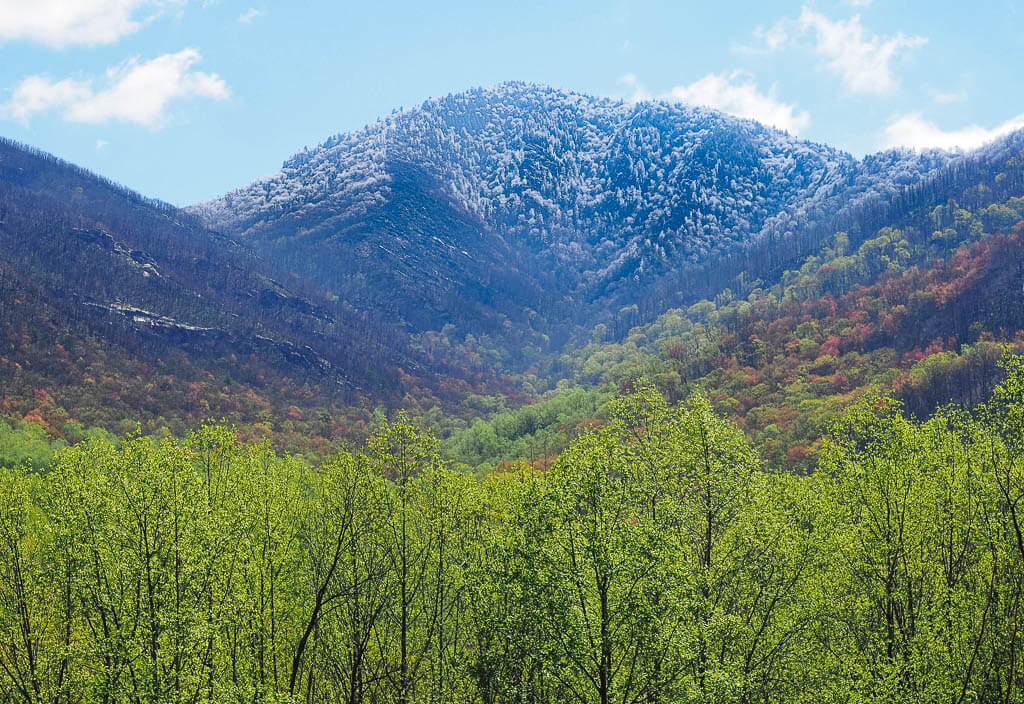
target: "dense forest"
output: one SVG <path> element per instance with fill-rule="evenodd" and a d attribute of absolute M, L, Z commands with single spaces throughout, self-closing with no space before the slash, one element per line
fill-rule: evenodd
<path fill-rule="evenodd" d="M 983 401 L 1002 376 L 997 362 L 1005 352 L 1024 352 L 1024 250 L 1024 198 L 987 192 L 983 182 L 957 194 L 959 199 L 913 210 L 867 237 L 840 231 L 827 238 L 816 253 L 782 274 L 773 286 L 741 275 L 715 297 L 664 312 L 649 323 L 632 326 L 622 338 L 606 323 L 594 325 L 588 340 L 518 378 L 524 389 L 544 388 L 547 379 L 560 378 L 604 396 L 641 376 L 649 378 L 669 399 L 677 400 L 701 390 L 718 410 L 744 430 L 769 465 L 807 472 L 815 466 L 826 427 L 857 399 L 881 389 L 893 393 L 915 417 L 925 417 L 950 400 L 970 406 Z M 465 428 L 453 427 L 445 444 L 451 457 L 480 469 L 494 469 L 501 461 L 522 458 L 548 463 L 565 445 L 567 434 L 588 417 L 581 411 L 557 412 L 579 399 L 560 389 L 550 399 L 512 411 L 503 408 Z M 473 347 L 444 348 L 453 359 L 483 353 L 487 340 L 475 340 Z M 1022 161 L 1015 159 L 1004 167 L 1019 176 Z M 1006 182 L 1005 170 L 991 174 L 991 184 Z"/>
<path fill-rule="evenodd" d="M 411 393 L 439 408 L 456 395 L 508 391 L 490 370 L 458 368 L 438 356 L 410 349 L 406 336 L 385 321 L 253 254 L 246 246 L 207 229 L 183 211 L 149 199 L 34 149 L 0 139 L 0 421 L 15 430 L 24 422 L 42 426 L 52 443 L 80 440 L 79 426 L 101 428 L 120 435 L 140 425 L 146 433 L 184 435 L 206 418 L 230 418 L 254 437 L 273 436 L 278 446 L 323 456 L 333 443 L 363 441 L 374 421 L 374 408 L 410 405 L 402 396 Z"/>
<path fill-rule="evenodd" d="M 1001 379 L 996 362 L 1004 352 L 1024 352 L 1024 273 L 1019 264 L 1024 185 L 1022 137 L 1015 134 L 967 155 L 888 152 L 860 160 L 722 115 L 658 106 L 641 109 L 519 85 L 438 100 L 289 160 L 281 175 L 228 197 L 239 207 L 251 195 L 275 247 L 326 247 L 359 271 L 318 277 L 263 247 L 247 225 L 234 240 L 202 224 L 213 205 L 188 212 L 151 200 L 23 145 L 0 141 L 0 456 L 45 464 L 56 449 L 99 432 L 182 437 L 206 419 L 227 419 L 247 441 L 268 438 L 279 452 L 298 452 L 315 465 L 344 445 L 359 446 L 387 415 L 401 409 L 441 439 L 444 457 L 481 474 L 520 458 L 547 467 L 582 427 L 604 416 L 602 402 L 638 376 L 648 377 L 673 402 L 702 391 L 717 411 L 742 428 L 767 463 L 807 472 L 815 466 L 824 430 L 851 402 L 876 389 L 892 392 L 919 418 L 949 400 L 976 404 Z M 620 220 L 631 231 L 594 242 L 602 261 L 631 260 L 604 294 L 579 282 L 559 288 L 576 243 Z M 762 229 L 741 232 L 745 196 L 724 197 L 735 184 L 754 183 L 770 172 L 782 190 L 770 199 L 787 217 L 762 213 Z M 676 255 L 695 241 L 693 228 L 663 229 L 664 223 L 703 201 L 722 209 L 717 226 L 701 225 L 710 249 L 695 261 Z M 389 157 L 382 176 L 358 181 L 358 202 L 377 203 L 350 223 L 346 182 L 384 152 Z M 658 170 L 685 152 L 694 161 L 670 178 Z M 535 191 L 547 199 L 530 225 L 528 200 Z M 614 125 L 628 118 L 630 131 L 610 148 Z M 495 118 L 502 110 L 531 117 L 523 123 Z M 791 150 L 801 157 L 787 168 L 775 157 Z M 304 256 L 308 266 L 327 266 L 329 257 Z M 607 189 L 616 207 L 594 205 Z"/>
<path fill-rule="evenodd" d="M 520 457 L 549 465 L 580 426 L 601 415 L 601 401 L 635 377 L 647 376 L 673 401 L 702 389 L 716 409 L 743 428 L 768 463 L 809 471 L 817 460 L 824 428 L 852 401 L 876 388 L 891 391 L 921 418 L 949 400 L 972 404 L 982 400 L 1001 377 L 996 362 L 1005 351 L 1024 352 L 1024 270 L 1021 266 L 1024 160 L 1019 156 L 987 162 L 946 184 L 922 188 L 907 211 L 871 215 L 883 225 L 874 230 L 862 224 L 829 235 L 772 283 L 747 273 L 709 283 L 710 297 L 662 312 L 647 322 L 635 305 L 623 308 L 612 320 L 579 328 L 576 341 L 557 351 L 534 344 L 509 325 L 509 336 L 459 334 L 452 325 L 406 338 L 364 318 L 354 333 L 328 315 L 337 303 L 312 292 L 302 298 L 233 263 L 234 283 L 184 296 L 192 309 L 163 305 L 177 291 L 198 289 L 193 273 L 169 292 L 141 275 L 130 256 L 125 276 L 160 298 L 135 302 L 134 312 L 96 315 L 77 302 L 103 300 L 85 273 L 121 255 L 66 239 L 67 228 L 40 222 L 36 258 L 29 261 L 11 224 L 28 211 L 14 197 L 0 226 L 23 261 L 19 272 L 0 267 L 0 284 L 12 305 L 0 308 L 4 344 L 0 358 L 0 420 L 12 430 L 0 436 L 0 453 L 14 461 L 42 457 L 33 425 L 41 426 L 52 448 L 79 440 L 90 426 L 120 435 L 139 426 L 146 434 L 182 436 L 206 418 L 228 418 L 247 439 L 270 438 L 277 449 L 303 453 L 314 464 L 343 443 L 361 443 L 386 414 L 402 407 L 441 439 L 444 456 L 483 472 Z M 343 360 L 362 349 L 330 350 L 366 338 L 362 331 L 375 324 L 377 337 L 391 340 L 391 351 L 351 367 Z M 326 372 L 283 341 L 305 339 L 333 361 Z M 82 177 L 86 199 L 109 204 L 111 187 Z M 302 329 L 304 319 L 326 328 L 330 334 L 291 339 L 288 325 Z M 183 277 L 180 265 L 159 254 L 154 260 L 164 279 Z M 170 316 L 190 321 L 215 315 L 203 330 L 179 330 Z M 337 385 L 337 373 L 356 380 L 363 391 Z M 116 247 L 153 247 L 137 235 Z M 163 212 L 141 212 L 165 228 Z M 229 290 L 237 294 L 221 306 L 210 306 Z M 163 317 L 141 315 L 142 305 L 160 311 Z M 370 360 L 377 359 L 374 374 L 361 374 Z M 47 188 L 57 177 L 52 174 L 33 188 Z M 531 358 L 530 366 L 517 367 L 517 357 Z M 254 326 L 265 339 L 249 342 Z M 231 255 L 244 264 L 245 251 Z M 67 265 L 67 251 L 78 253 Z"/>
<path fill-rule="evenodd" d="M 60 451 L 47 471 L 11 467 L 0 473 L 0 696 L 23 703 L 128 702 L 1024 702 L 1024 451 L 1024 357 L 1006 357 L 1006 379 L 975 409 L 943 408 L 927 420 L 910 420 L 897 400 L 880 394 L 859 399 L 829 430 L 816 471 L 804 477 L 764 466 L 744 434 L 698 395 L 673 405 L 642 383 L 612 401 L 607 420 L 584 430 L 545 472 L 521 463 L 478 479 L 454 470 L 440 458 L 437 440 L 403 415 L 379 427 L 361 449 L 340 453 L 319 467 L 273 452 L 266 443 L 241 443 L 227 426 L 206 426 L 182 440 L 133 437 L 118 446 L 99 436 Z"/>

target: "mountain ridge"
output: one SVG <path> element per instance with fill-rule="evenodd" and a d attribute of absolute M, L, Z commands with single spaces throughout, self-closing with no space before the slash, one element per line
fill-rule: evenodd
<path fill-rule="evenodd" d="M 824 221 L 846 208 L 889 198 L 960 158 L 943 152 L 885 152 L 859 160 L 831 147 L 800 140 L 778 130 L 703 108 L 648 102 L 635 104 L 523 83 L 510 83 L 432 99 L 348 134 L 337 135 L 286 160 L 279 172 L 188 210 L 212 226 L 245 240 L 267 255 L 278 256 L 325 285 L 347 286 L 347 295 L 360 296 L 344 268 L 356 258 L 363 270 L 376 266 L 367 252 L 379 253 L 382 274 L 399 263 L 390 246 L 396 239 L 381 235 L 367 249 L 364 233 L 351 223 L 379 217 L 401 226 L 395 186 L 404 170 L 417 170 L 432 184 L 398 194 L 427 216 L 416 224 L 425 245 L 411 255 L 425 260 L 441 258 L 446 250 L 477 254 L 460 243 L 476 238 L 495 247 L 481 255 L 486 268 L 513 266 L 525 289 L 557 290 L 553 305 L 568 309 L 582 297 L 625 306 L 636 302 L 644 285 L 684 266 L 698 265 L 773 237 L 786 237 L 811 223 Z M 430 302 L 438 314 L 413 330 L 458 321 L 458 301 L 440 294 Z M 527 297 L 494 314 L 495 321 L 536 306 Z M 432 219 L 446 213 L 466 215 L 454 230 Z M 548 308 L 541 316 L 559 317 Z"/>
<path fill-rule="evenodd" d="M 446 433 L 487 413 L 529 402 L 576 384 L 624 382 L 599 370 L 654 370 L 670 395 L 706 377 L 708 366 L 730 358 L 734 367 L 756 357 L 752 341 L 732 337 L 730 312 L 716 334 L 720 346 L 665 366 L 656 360 L 678 345 L 643 333 L 682 315 L 699 332 L 709 308 L 730 311 L 766 298 L 783 307 L 796 278 L 818 287 L 818 266 L 850 267 L 837 242 L 869 269 L 909 248 L 918 266 L 954 256 L 959 246 L 1013 226 L 1023 190 L 1024 132 L 966 154 L 886 152 L 860 159 L 753 124 L 702 110 L 659 104 L 636 105 L 518 84 L 435 99 L 372 126 L 370 131 L 337 136 L 286 161 L 287 171 L 241 191 L 235 204 L 250 221 L 212 230 L 210 209 L 179 210 L 20 144 L 0 142 L 0 293 L 15 306 L 0 306 L 7 341 L 0 363 L 9 373 L 0 394 L 6 418 L 44 418 L 57 433 L 69 409 L 112 428 L 119 418 L 137 418 L 159 428 L 163 415 L 224 416 L 261 429 L 266 418 L 283 417 L 294 448 L 306 433 L 321 453 L 331 440 L 359 438 L 383 410 L 404 407 Z M 645 231 L 647 225 L 667 222 L 694 202 L 702 218 L 718 208 L 692 242 L 675 230 Z M 756 230 L 722 225 L 761 198 Z M 920 318 L 930 335 L 976 340 L 938 319 Z M 906 363 L 891 364 L 886 352 L 873 361 L 876 378 L 907 371 Z M 987 319 L 972 297 L 960 317 Z M 1000 282 L 1017 276 L 997 260 L 992 270 Z M 684 248 L 707 244 L 707 252 L 691 261 Z M 790 356 L 789 340 L 778 338 L 779 355 Z M 810 359 L 794 362 L 786 373 L 800 373 Z M 245 211 L 247 197 L 262 205 Z M 875 274 L 855 280 L 872 286 Z M 860 383 L 871 375 L 847 374 Z"/>

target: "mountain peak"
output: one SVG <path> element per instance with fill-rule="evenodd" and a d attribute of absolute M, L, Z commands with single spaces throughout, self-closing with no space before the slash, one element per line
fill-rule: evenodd
<path fill-rule="evenodd" d="M 352 287 L 355 275 L 371 270 L 381 274 L 380 286 L 401 287 L 417 273 L 396 281 L 393 272 L 413 266 L 421 273 L 463 251 L 476 258 L 536 272 L 559 271 L 560 290 L 575 297 L 618 295 L 625 301 L 662 275 L 740 251 L 767 238 L 783 238 L 867 200 L 888 197 L 949 161 L 948 154 L 901 154 L 863 162 L 829 146 L 808 142 L 760 124 L 704 108 L 661 102 L 631 103 L 522 82 L 509 82 L 434 98 L 291 156 L 276 174 L 194 208 L 209 224 L 246 238 L 269 253 L 289 259 L 302 271 L 337 289 Z M 460 284 L 441 288 L 434 301 L 442 321 L 450 314 Z"/>

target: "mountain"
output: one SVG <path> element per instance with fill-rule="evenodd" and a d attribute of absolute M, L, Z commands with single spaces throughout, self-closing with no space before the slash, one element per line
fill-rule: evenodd
<path fill-rule="evenodd" d="M 445 365 L 425 360 L 390 323 L 351 306 L 251 251 L 247 245 L 204 227 L 193 215 L 144 197 L 62 161 L 13 142 L 0 140 L 0 331 L 0 401 L 4 415 L 19 417 L 27 413 L 63 421 L 76 417 L 107 426 L 123 418 L 145 420 L 148 428 L 162 417 L 199 419 L 215 415 L 253 423 L 264 411 L 285 414 L 291 405 L 333 407 L 398 403 L 406 387 L 422 373 L 435 389 Z"/>
<path fill-rule="evenodd" d="M 634 104 L 521 83 L 511 83 L 434 99 L 290 157 L 278 173 L 191 209 L 211 226 L 247 242 L 353 301 L 380 300 L 414 330 L 439 328 L 447 322 L 466 329 L 523 318 L 524 307 L 556 322 L 579 314 L 581 302 L 598 302 L 597 311 L 642 302 L 654 281 L 770 240 L 776 240 L 871 203 L 882 202 L 955 160 L 947 153 L 888 152 L 862 159 L 747 121 L 700 108 L 648 102 Z M 581 317 L 594 317 L 594 306 Z"/>
<path fill-rule="evenodd" d="M 224 416 L 291 449 L 328 452 L 332 442 L 362 438 L 384 410 L 406 408 L 478 463 L 514 457 L 510 447 L 530 446 L 530 456 L 544 457 L 596 409 L 607 388 L 646 374 L 674 399 L 700 386 L 779 462 L 794 447 L 812 448 L 835 410 L 869 387 L 902 385 L 911 406 L 923 412 L 944 400 L 982 398 L 996 380 L 998 351 L 1024 328 L 1018 295 L 986 295 L 986 281 L 1012 292 L 1021 288 L 1014 226 L 1024 212 L 1024 132 L 969 154 L 889 152 L 859 158 L 711 111 L 661 103 L 630 104 L 524 84 L 509 84 L 432 100 L 290 158 L 279 173 L 209 203 L 179 211 L 22 145 L 0 141 L 0 417 L 10 424 L 29 417 L 59 436 L 70 419 L 116 428 L 184 430 L 204 418 Z M 973 361 L 947 380 L 917 384 L 913 368 L 939 353 Z M 604 389 L 530 411 L 518 407 L 561 389 L 598 385 Z M 495 443 L 472 422 L 487 415 L 500 420 L 505 451 L 494 452 Z"/>
<path fill-rule="evenodd" d="M 1000 361 L 1006 353 L 1024 354 L 1024 131 L 968 154 L 878 207 L 863 211 L 803 253 L 794 265 L 768 281 L 751 281 L 742 276 L 695 304 L 668 310 L 617 339 L 596 325 L 586 343 L 568 351 L 538 376 L 566 379 L 583 388 L 628 384 L 640 375 L 654 380 L 668 397 L 680 400 L 700 388 L 723 414 L 730 416 L 757 444 L 767 464 L 811 472 L 829 428 L 855 399 L 881 391 L 895 395 L 912 414 L 924 419 L 948 402 L 970 407 L 982 401 L 1003 378 Z M 452 438 L 451 445 L 473 447 L 486 428 Z M 513 459 L 509 455 L 492 454 L 490 460 Z"/>

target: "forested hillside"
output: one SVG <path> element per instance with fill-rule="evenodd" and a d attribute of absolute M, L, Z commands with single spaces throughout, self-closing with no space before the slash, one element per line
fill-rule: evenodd
<path fill-rule="evenodd" d="M 537 365 L 520 378 L 526 388 L 544 390 L 555 383 L 621 389 L 637 378 L 650 378 L 669 399 L 684 398 L 700 388 L 719 410 L 745 430 L 769 465 L 807 472 L 815 466 L 825 429 L 845 407 L 863 395 L 881 389 L 897 394 L 914 414 L 922 418 L 950 401 L 970 406 L 981 401 L 1001 378 L 996 361 L 1008 350 L 1024 351 L 1024 229 L 1024 163 L 1017 139 L 970 156 L 954 171 L 906 193 L 901 204 L 848 223 L 849 229 L 822 237 L 817 247 L 797 257 L 797 242 L 777 242 L 773 255 L 786 262 L 785 247 L 800 265 L 780 272 L 773 281 L 715 271 L 718 294 L 681 308 L 671 308 L 648 323 L 636 326 L 637 310 L 620 311 L 619 321 L 591 326 L 581 343 Z M 525 457 L 543 465 L 561 450 L 584 415 L 548 414 L 541 403 L 535 412 L 525 408 L 516 421 L 505 412 L 455 433 L 446 444 L 457 458 L 477 468 L 492 468 L 502 461 Z"/>
<path fill-rule="evenodd" d="M 825 427 L 848 404 L 874 388 L 897 392 L 913 413 L 926 415 L 946 400 L 974 404 L 1000 379 L 995 362 L 1006 349 L 1021 350 L 1019 234 L 1024 188 L 1020 134 L 966 155 L 881 154 L 859 161 L 732 118 L 670 106 L 633 106 L 518 85 L 437 100 L 309 152 L 264 185 L 275 196 L 260 206 L 251 188 L 230 197 L 252 211 L 237 240 L 204 228 L 194 216 L 144 198 L 42 154 L 8 143 L 3 151 L 3 269 L 5 342 L 2 411 L 10 458 L 44 458 L 94 425 L 119 435 L 140 425 L 145 433 L 181 435 L 204 418 L 229 418 L 247 438 L 270 437 L 278 447 L 322 458 L 343 441 L 359 442 L 387 415 L 403 408 L 443 438 L 446 456 L 483 473 L 516 458 L 548 465 L 578 430 L 602 415 L 599 400 L 636 378 L 648 377 L 672 400 L 703 389 L 717 409 L 743 428 L 768 463 L 808 471 L 815 465 Z M 614 217 L 566 205 L 612 191 L 610 178 L 579 180 L 582 162 L 607 165 L 601 134 L 628 116 L 638 160 L 680 160 L 678 182 L 658 176 L 661 190 L 685 209 L 684 184 L 714 202 L 723 183 L 698 179 L 705 162 L 676 154 L 665 145 L 718 144 L 706 158 L 729 157 L 744 178 L 793 183 L 768 167 L 792 151 L 790 167 L 817 185 L 813 198 L 797 188 L 776 205 L 802 218 L 786 231 L 769 225 L 713 248 L 696 261 L 668 254 L 657 274 L 627 277 L 628 298 L 585 291 L 573 256 L 556 256 L 551 232 L 532 235 L 517 218 L 497 218 L 492 201 L 512 203 L 537 168 L 515 140 L 547 135 L 551 186 L 569 238 L 583 236 L 571 228 L 611 228 Z M 403 166 L 377 179 L 358 179 L 355 166 L 335 174 L 338 163 L 378 168 L 398 152 Z M 465 199 L 458 190 L 491 174 L 488 198 Z M 344 217 L 331 215 L 359 184 L 361 207 Z M 497 112 L 534 115 L 532 122 L 497 121 Z M 639 227 L 620 206 L 621 237 Z M 51 448 L 46 452 L 27 423 L 43 426 Z M 457 175 L 462 162 L 473 162 L 473 179 Z M 294 245 L 302 263 L 278 257 Z M 313 267 L 336 272 L 331 287 Z M 815 154 L 822 168 L 795 166 Z M 758 149 L 733 149 L 742 137 Z M 813 180 L 842 171 L 844 180 Z"/>
<path fill-rule="evenodd" d="M 869 396 L 854 405 L 830 431 L 816 472 L 806 477 L 764 468 L 741 431 L 714 413 L 702 395 L 672 406 L 652 387 L 639 387 L 613 401 L 607 422 L 580 435 L 546 473 L 521 464 L 478 480 L 453 470 L 439 458 L 437 441 L 402 417 L 379 428 L 360 451 L 342 452 L 319 468 L 276 455 L 264 444 L 242 445 L 227 428 L 205 427 L 183 440 L 134 438 L 117 448 L 101 439 L 62 451 L 49 473 L 0 469 L 0 691 L 8 702 L 581 702 L 1023 702 L 1024 548 L 1020 503 L 1024 496 L 1024 358 L 1007 358 L 1008 378 L 975 411 L 944 410 L 925 422 L 909 421 L 893 398 Z"/>
<path fill-rule="evenodd" d="M 405 334 L 375 312 L 359 310 L 250 251 L 248 247 L 201 226 L 196 219 L 171 206 L 147 199 L 45 154 L 8 142 L 0 143 L 0 413 L 11 426 L 25 420 L 44 426 L 53 440 L 80 440 L 80 426 L 98 426 L 122 434 L 141 423 L 146 432 L 183 434 L 204 419 L 226 417 L 249 426 L 255 435 L 274 434 L 288 447 L 325 450 L 332 441 L 365 438 L 376 406 L 397 407 L 405 393 L 423 386 L 443 395 L 443 380 L 454 379 L 472 389 L 500 388 L 494 379 L 457 369 L 409 348 Z"/>
<path fill-rule="evenodd" d="M 676 285 L 680 274 L 760 242 L 783 238 L 867 205 L 882 203 L 956 159 L 945 153 L 889 152 L 859 161 L 830 147 L 806 142 L 757 124 L 699 108 L 648 102 L 633 104 L 526 84 L 512 83 L 439 98 L 394 114 L 357 132 L 336 136 L 287 160 L 279 173 L 192 209 L 209 223 L 279 257 L 341 295 L 356 300 L 381 297 L 414 332 L 453 323 L 460 332 L 501 334 L 505 323 L 556 336 L 571 324 L 600 318 L 624 305 L 642 304 L 647 288 L 668 274 Z M 450 276 L 453 261 L 461 274 Z"/>

